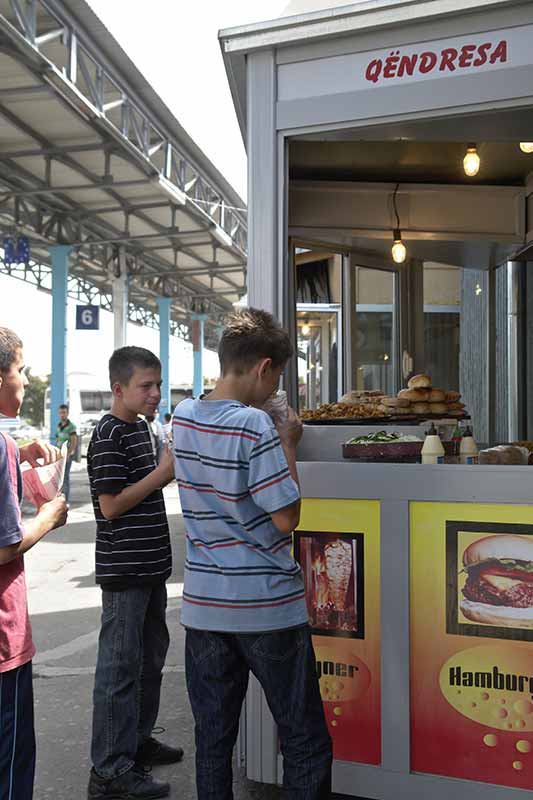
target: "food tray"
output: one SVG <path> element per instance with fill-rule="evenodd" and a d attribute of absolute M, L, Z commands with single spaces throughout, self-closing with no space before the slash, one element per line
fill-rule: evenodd
<path fill-rule="evenodd" d="M 404 415 L 400 417 L 393 417 L 389 416 L 383 417 L 367 417 L 329 418 L 302 420 L 303 424 L 308 425 L 389 425 L 397 425 L 401 423 L 407 423 L 418 422 L 419 418 L 415 415 Z"/>
<path fill-rule="evenodd" d="M 471 416 L 467 415 L 449 417 L 445 414 L 423 415 L 417 415 L 412 414 L 408 415 L 379 417 L 368 417 L 328 418 L 310 419 L 302 420 L 304 425 L 363 425 L 367 426 L 382 425 L 388 426 L 393 425 L 417 424 L 429 420 L 434 420 L 449 419 L 455 421 L 469 420 Z"/>
<path fill-rule="evenodd" d="M 386 459 L 396 461 L 408 459 L 416 461 L 420 459 L 423 442 L 386 442 L 370 444 L 357 444 L 343 443 L 342 448 L 343 458 L 348 459 L 371 461 L 378 460 L 382 461 Z"/>

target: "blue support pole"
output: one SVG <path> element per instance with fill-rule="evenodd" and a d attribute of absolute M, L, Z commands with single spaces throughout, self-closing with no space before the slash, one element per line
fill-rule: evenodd
<path fill-rule="evenodd" d="M 192 326 L 193 360 L 193 397 L 199 397 L 203 392 L 203 360 L 204 338 L 204 325 L 208 315 L 202 314 L 191 314 Z"/>
<path fill-rule="evenodd" d="M 165 413 L 172 413 L 171 402 L 170 369 L 169 371 L 170 355 L 170 323 L 172 299 L 165 297 L 158 297 L 159 322 L 160 340 L 160 353 L 159 355 L 162 366 L 162 379 L 160 409 L 160 417 L 164 417 Z"/>
<path fill-rule="evenodd" d="M 57 426 L 59 421 L 59 405 L 67 402 L 66 350 L 68 268 L 71 246 L 55 245 L 50 247 L 50 253 L 52 269 L 52 360 L 50 410 L 50 442 L 55 443 Z"/>

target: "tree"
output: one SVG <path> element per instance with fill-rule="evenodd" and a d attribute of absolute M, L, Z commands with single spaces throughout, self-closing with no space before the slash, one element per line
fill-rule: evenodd
<path fill-rule="evenodd" d="M 44 404 L 45 392 L 50 383 L 50 375 L 45 379 L 32 375 L 29 367 L 26 373 L 30 384 L 26 387 L 25 396 L 21 411 L 21 416 L 27 420 L 32 426 L 41 427 L 44 423 Z"/>

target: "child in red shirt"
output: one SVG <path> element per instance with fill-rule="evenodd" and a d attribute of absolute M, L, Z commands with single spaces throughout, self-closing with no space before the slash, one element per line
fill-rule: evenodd
<path fill-rule="evenodd" d="M 18 800 L 32 800 L 35 754 L 31 660 L 35 652 L 28 616 L 23 554 L 49 532 L 66 523 L 66 499 L 62 496 L 41 506 L 36 516 L 22 527 L 20 506 L 22 485 L 19 462 L 25 460 L 36 466 L 36 458 L 43 458 L 46 464 L 59 458 L 59 451 L 43 442 L 34 442 L 19 449 L 11 437 L 0 433 L 0 710 L 0 798 L 12 798 Z M 8 329 L 0 327 L 0 414 L 12 418 L 20 412 L 27 380 L 25 375 L 21 341 L 16 334 Z"/>

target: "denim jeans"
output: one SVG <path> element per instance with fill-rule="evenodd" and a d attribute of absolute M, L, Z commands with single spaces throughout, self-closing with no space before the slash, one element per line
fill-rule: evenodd
<path fill-rule="evenodd" d="M 102 614 L 95 679 L 92 746 L 91 755 L 95 771 L 103 778 L 110 779 L 125 773 L 133 766 L 137 749 L 149 738 L 156 721 L 159 709 L 162 672 L 169 643 L 169 637 L 166 621 L 166 608 L 167 596 L 165 582 L 154 586 L 140 586 L 119 591 L 102 590 Z"/>
<path fill-rule="evenodd" d="M 331 796 L 331 773 L 332 749 L 321 700 L 310 631 L 307 626 L 296 629 L 254 634 L 219 633 L 188 629 L 186 633 L 186 669 L 187 685 L 195 723 L 196 753 L 196 773 L 198 800 L 233 800 L 232 783 L 232 753 L 236 741 L 242 704 L 246 693 L 250 670 L 261 684 L 271 711 L 277 724 L 284 764 L 283 793 L 284 800 L 325 800 Z"/>
<path fill-rule="evenodd" d="M 70 491 L 70 475 L 73 457 L 67 457 L 66 461 L 65 468 L 64 478 L 61 490 L 65 497 L 67 502 L 69 501 Z"/>
<path fill-rule="evenodd" d="M 7 672 L 0 673 L 0 800 L 32 800 L 33 791 L 35 764 L 35 743 L 32 675 L 32 661 Z"/>

